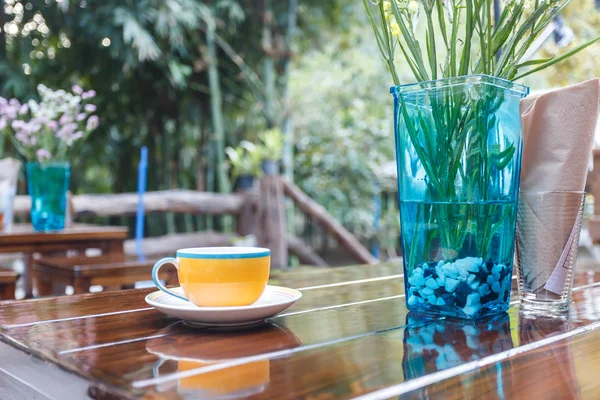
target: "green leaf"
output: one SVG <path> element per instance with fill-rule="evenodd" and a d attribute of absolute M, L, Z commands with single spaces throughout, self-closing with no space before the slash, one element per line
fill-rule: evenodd
<path fill-rule="evenodd" d="M 517 69 L 528 66 L 541 64 L 552 60 L 556 57 L 554 55 L 551 57 L 540 59 L 534 59 L 521 63 L 516 66 Z"/>
<path fill-rule="evenodd" d="M 435 0 L 437 9 L 438 19 L 438 20 L 442 34 L 443 39 L 447 50 L 449 49 L 449 44 L 446 30 L 447 31 L 445 19 L 445 12 L 443 8 L 443 1 L 441 0 Z"/>
<path fill-rule="evenodd" d="M 514 154 L 516 150 L 515 146 L 511 144 L 511 145 L 504 150 L 498 153 L 491 154 L 492 163 L 496 169 L 501 170 L 505 168 L 512 159 Z"/>
<path fill-rule="evenodd" d="M 536 68 L 534 68 L 514 78 L 514 80 L 517 80 L 536 72 L 540 71 L 560 62 L 576 54 L 600 40 L 600 35 L 591 40 L 578 46 L 572 50 L 561 56 L 543 64 Z"/>

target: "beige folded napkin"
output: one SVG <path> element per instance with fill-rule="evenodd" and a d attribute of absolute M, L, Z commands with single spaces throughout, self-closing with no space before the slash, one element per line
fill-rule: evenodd
<path fill-rule="evenodd" d="M 600 79 L 596 78 L 585 82 L 526 98 L 521 101 L 521 116 L 524 140 L 521 176 L 521 192 L 560 191 L 584 191 L 590 157 L 598 117 L 600 92 Z"/>
<path fill-rule="evenodd" d="M 524 140 L 521 177 L 521 191 L 517 234 L 518 262 L 532 289 L 537 290 L 543 289 L 560 295 L 567 275 L 566 263 L 572 260 L 572 244 L 577 245 L 581 214 L 581 195 L 552 195 L 553 192 L 584 192 L 600 106 L 600 79 L 596 78 L 585 82 L 526 98 L 521 103 L 521 116 Z"/>

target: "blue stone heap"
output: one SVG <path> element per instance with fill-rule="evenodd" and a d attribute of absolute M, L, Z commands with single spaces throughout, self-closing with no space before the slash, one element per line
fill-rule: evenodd
<path fill-rule="evenodd" d="M 407 292 L 409 308 L 446 308 L 450 310 L 459 308 L 468 316 L 473 316 L 486 304 L 496 301 L 507 302 L 511 289 L 511 265 L 495 264 L 490 260 L 483 262 L 483 258 L 467 257 L 451 262 L 424 263 L 421 267 L 414 268 L 408 279 L 409 287 Z"/>

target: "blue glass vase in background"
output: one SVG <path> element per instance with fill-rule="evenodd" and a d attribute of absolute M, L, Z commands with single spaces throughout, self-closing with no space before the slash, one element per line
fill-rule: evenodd
<path fill-rule="evenodd" d="M 31 221 L 35 231 L 54 231 L 64 229 L 65 225 L 65 218 L 67 202 L 67 192 L 69 188 L 70 168 L 69 163 L 28 163 L 26 167 L 28 182 L 28 188 L 31 199 Z"/>
<path fill-rule="evenodd" d="M 407 307 L 412 311 L 473 318 L 506 311 L 509 307 L 511 289 L 516 217 L 521 164 L 522 138 L 519 107 L 520 100 L 528 94 L 528 88 L 502 79 L 481 75 L 474 75 L 393 87 L 391 92 L 395 100 L 395 131 L 403 256 Z"/>

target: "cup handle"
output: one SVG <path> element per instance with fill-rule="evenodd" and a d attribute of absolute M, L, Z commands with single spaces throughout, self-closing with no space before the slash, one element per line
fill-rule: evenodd
<path fill-rule="evenodd" d="M 163 285 L 158 278 L 158 272 L 161 267 L 166 264 L 173 264 L 178 271 L 179 267 L 178 259 L 172 257 L 167 257 L 161 259 L 155 263 L 152 272 L 152 278 L 155 284 L 159 289 L 168 294 L 188 302 L 189 300 L 182 296 L 170 290 Z"/>

